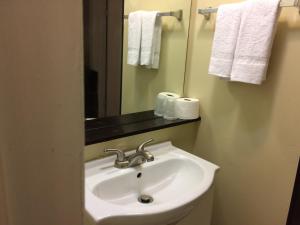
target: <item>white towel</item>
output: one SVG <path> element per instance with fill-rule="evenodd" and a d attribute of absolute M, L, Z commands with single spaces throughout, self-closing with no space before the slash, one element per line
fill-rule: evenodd
<path fill-rule="evenodd" d="M 274 37 L 274 31 L 278 16 L 278 11 L 280 0 L 250 0 L 245 3 L 244 11 L 242 15 L 241 24 L 236 48 L 234 61 L 231 74 L 231 80 L 236 81 L 255 84 L 261 84 L 265 79 L 272 46 Z"/>
<path fill-rule="evenodd" d="M 161 42 L 162 26 L 161 17 L 157 16 L 156 19 L 154 33 L 153 45 L 152 52 L 152 63 L 151 68 L 153 69 L 157 69 L 159 68 L 160 56 L 161 46 Z"/>
<path fill-rule="evenodd" d="M 229 78 L 231 73 L 238 35 L 240 26 L 242 9 L 244 4 L 242 3 L 237 3 L 233 4 L 220 5 L 217 13 L 216 24 L 216 30 L 214 36 L 212 52 L 210 61 L 209 70 L 209 74 L 219 76 L 223 78 Z"/>
<path fill-rule="evenodd" d="M 161 41 L 161 32 L 162 28 L 161 23 L 161 19 L 158 15 L 157 17 L 158 12 L 154 11 L 150 12 L 145 12 L 143 13 L 142 24 L 142 33 L 141 54 L 140 64 L 145 66 L 148 68 L 153 68 L 158 69 L 159 67 L 159 60 Z"/>
<path fill-rule="evenodd" d="M 128 21 L 128 50 L 127 63 L 130 65 L 137 66 L 140 62 L 140 52 L 141 46 L 142 26 L 142 21 L 143 11 L 137 11 L 129 14 Z"/>

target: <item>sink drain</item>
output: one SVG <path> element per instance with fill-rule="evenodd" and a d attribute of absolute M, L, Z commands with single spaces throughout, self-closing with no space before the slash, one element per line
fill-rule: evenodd
<path fill-rule="evenodd" d="M 147 195 L 142 195 L 138 197 L 138 201 L 141 203 L 145 204 L 149 204 L 149 203 L 153 202 L 153 198 L 151 196 Z"/>

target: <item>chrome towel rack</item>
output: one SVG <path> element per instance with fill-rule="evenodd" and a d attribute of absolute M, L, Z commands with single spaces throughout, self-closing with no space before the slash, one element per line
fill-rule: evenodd
<path fill-rule="evenodd" d="M 158 13 L 158 16 L 162 17 L 167 16 L 175 17 L 178 21 L 181 21 L 183 17 L 183 10 L 177 10 L 177 11 L 161 12 Z M 124 19 L 128 19 L 128 15 L 126 15 L 125 14 Z"/>
<path fill-rule="evenodd" d="M 206 20 L 209 20 L 211 16 L 212 13 L 216 13 L 218 10 L 218 8 L 208 7 L 209 8 L 198 9 L 198 14 L 200 14 L 204 16 Z M 281 0 L 280 5 L 280 7 L 298 7 L 300 14 L 300 0 Z"/>

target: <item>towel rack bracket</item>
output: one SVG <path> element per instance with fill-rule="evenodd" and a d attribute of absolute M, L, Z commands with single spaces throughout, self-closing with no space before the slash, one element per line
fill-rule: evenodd
<path fill-rule="evenodd" d="M 177 21 L 182 21 L 183 15 L 183 10 L 178 10 L 176 11 L 170 12 L 170 15 L 177 18 L 179 20 Z"/>
<path fill-rule="evenodd" d="M 198 14 L 202 14 L 205 18 L 207 20 L 209 20 L 211 18 L 211 14 L 217 12 L 217 8 L 207 7 L 209 8 L 202 9 L 198 9 Z"/>

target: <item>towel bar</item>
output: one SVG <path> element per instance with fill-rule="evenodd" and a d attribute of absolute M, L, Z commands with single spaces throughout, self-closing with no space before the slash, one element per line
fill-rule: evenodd
<path fill-rule="evenodd" d="M 160 12 L 159 11 L 158 16 L 162 17 L 165 16 L 169 16 L 174 17 L 179 21 L 181 21 L 183 17 L 183 10 L 178 10 L 176 11 L 164 12 Z M 128 15 L 126 15 L 125 14 L 124 19 L 128 19 Z"/>
<path fill-rule="evenodd" d="M 198 14 L 202 14 L 205 18 L 207 20 L 209 20 L 211 16 L 212 13 L 216 13 L 218 10 L 218 8 L 207 7 L 209 8 L 198 9 Z M 299 9 L 299 14 L 300 12 L 300 0 L 281 0 L 280 5 L 280 7 L 298 7 Z"/>

